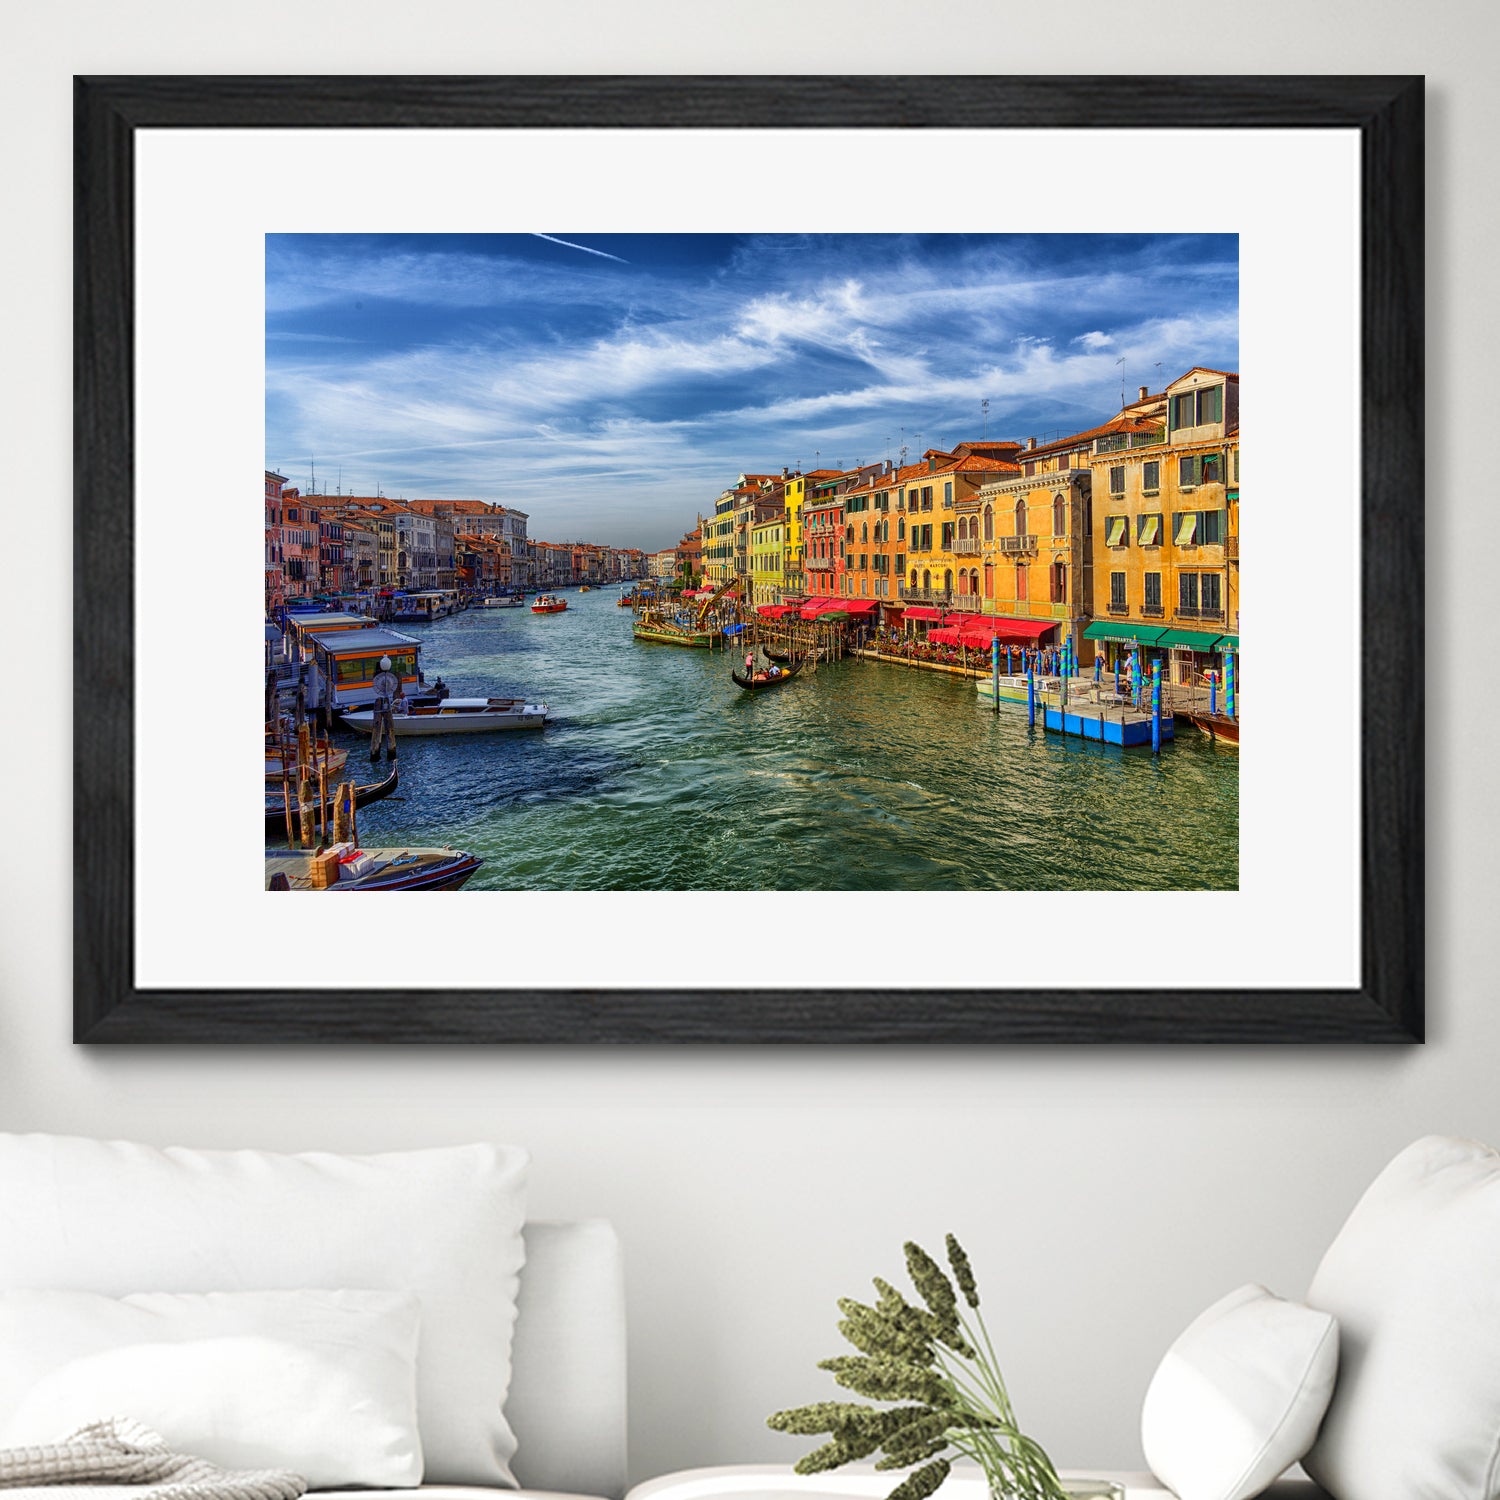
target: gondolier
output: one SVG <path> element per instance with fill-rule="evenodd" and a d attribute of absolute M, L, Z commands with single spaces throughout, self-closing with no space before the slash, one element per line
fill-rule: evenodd
<path fill-rule="evenodd" d="M 394 761 L 397 756 L 396 740 L 393 718 L 394 704 L 402 697 L 402 682 L 392 670 L 392 662 L 390 656 L 381 656 L 379 663 L 379 670 L 373 680 L 375 699 L 372 716 L 372 734 L 370 756 L 372 763 L 378 760 L 383 740 L 388 760 Z"/>

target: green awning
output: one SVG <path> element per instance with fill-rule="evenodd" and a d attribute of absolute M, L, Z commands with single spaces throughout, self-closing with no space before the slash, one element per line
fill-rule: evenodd
<path fill-rule="evenodd" d="M 1083 632 L 1083 638 L 1093 640 L 1112 640 L 1138 643 L 1143 646 L 1153 646 L 1159 644 L 1159 639 L 1165 632 L 1161 626 L 1144 626 L 1123 622 L 1097 620 L 1090 623 Z"/>
<path fill-rule="evenodd" d="M 1161 647 L 1179 647 L 1205 652 L 1213 651 L 1220 637 L 1215 633 L 1172 628 L 1164 630 L 1155 644 Z"/>
<path fill-rule="evenodd" d="M 1222 653 L 1226 651 L 1239 652 L 1239 639 L 1236 633 L 1219 637 L 1214 649 Z"/>

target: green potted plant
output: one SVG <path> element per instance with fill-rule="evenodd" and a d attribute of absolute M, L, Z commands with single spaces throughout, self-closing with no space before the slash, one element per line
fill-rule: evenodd
<path fill-rule="evenodd" d="M 809 1475 L 881 1454 L 876 1469 L 911 1471 L 890 1493 L 887 1500 L 927 1500 L 951 1473 L 949 1450 L 980 1465 L 995 1500 L 1069 1500 L 1120 1493 L 1116 1485 L 1063 1483 L 1043 1448 L 1020 1430 L 982 1313 L 976 1281 L 966 1253 L 950 1233 L 945 1241 L 953 1279 L 920 1246 L 908 1241 L 904 1247 L 907 1272 L 924 1306 L 913 1305 L 894 1287 L 878 1277 L 873 1280 L 878 1296 L 873 1306 L 842 1297 L 839 1331 L 859 1353 L 820 1361 L 841 1386 L 880 1405 L 830 1400 L 774 1413 L 767 1422 L 774 1430 L 803 1435 L 827 1435 L 827 1441 L 797 1462 L 796 1472 Z"/>

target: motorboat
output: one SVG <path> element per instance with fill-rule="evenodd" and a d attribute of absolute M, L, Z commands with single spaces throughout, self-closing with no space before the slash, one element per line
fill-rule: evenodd
<path fill-rule="evenodd" d="M 531 607 L 532 613 L 545 614 L 564 612 L 568 607 L 566 599 L 550 594 L 540 594 L 532 602 Z"/>
<path fill-rule="evenodd" d="M 436 704 L 417 706 L 393 713 L 391 722 L 397 737 L 488 732 L 511 729 L 538 729 L 544 727 L 550 710 L 546 703 L 531 703 L 519 698 L 450 697 Z M 373 725 L 373 710 L 345 713 L 343 722 L 353 730 L 370 732 Z"/>
<path fill-rule="evenodd" d="M 524 600 L 522 596 L 517 595 L 501 596 L 487 597 L 479 601 L 478 607 L 486 609 L 519 608 L 523 606 Z"/>
<path fill-rule="evenodd" d="M 269 850 L 265 851 L 266 890 L 392 891 L 397 890 L 457 890 L 483 865 L 481 857 L 450 847 L 358 848 L 334 859 L 311 849 Z M 327 873 L 330 863 L 337 866 L 337 874 Z M 314 875 L 314 862 L 319 862 L 319 875 Z"/>

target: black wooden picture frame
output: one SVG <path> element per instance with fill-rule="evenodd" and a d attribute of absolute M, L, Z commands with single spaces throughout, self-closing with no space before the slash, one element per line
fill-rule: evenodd
<path fill-rule="evenodd" d="M 1348 77 L 1012 78 L 974 76 L 818 78 L 816 89 L 797 77 L 82 77 L 75 80 L 75 848 L 74 1040 L 87 1042 L 979 1042 L 1419 1042 L 1424 1034 L 1423 483 L 1424 96 L 1421 77 Z M 768 124 L 797 128 L 1357 128 L 1361 162 L 1361 982 L 1351 989 L 816 991 L 705 989 L 492 991 L 142 990 L 134 983 L 133 642 L 133 163 L 135 131 L 146 128 L 741 128 Z"/>

